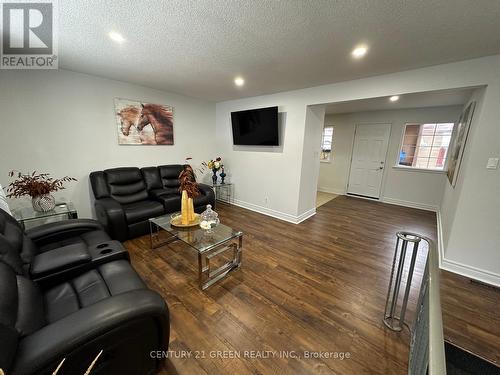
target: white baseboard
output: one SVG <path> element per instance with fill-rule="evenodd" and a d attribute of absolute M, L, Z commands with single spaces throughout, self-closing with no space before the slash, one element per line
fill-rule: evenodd
<path fill-rule="evenodd" d="M 441 269 L 455 273 L 471 279 L 477 280 L 486 284 L 492 285 L 496 287 L 500 288 L 500 275 L 484 270 L 474 267 L 466 265 L 444 258 L 441 264 Z"/>
<path fill-rule="evenodd" d="M 440 211 L 438 209 L 437 214 L 437 242 L 439 258 L 439 267 L 444 270 L 461 275 L 462 276 L 495 286 L 500 288 L 500 275 L 496 274 L 492 272 L 467 265 L 448 259 L 446 259 L 443 239 L 442 218 Z"/>
<path fill-rule="evenodd" d="M 235 199 L 233 202 L 234 205 L 256 212 L 279 219 L 288 222 L 295 224 L 298 224 L 316 214 L 316 207 L 302 214 L 297 216 L 285 213 L 265 207 Z"/>
<path fill-rule="evenodd" d="M 296 223 L 297 224 L 298 224 L 315 215 L 316 213 L 316 208 L 313 208 L 309 210 L 302 214 L 297 216 Z"/>
<path fill-rule="evenodd" d="M 437 206 L 425 204 L 409 201 L 385 197 L 381 197 L 379 201 L 385 203 L 414 208 L 425 210 L 429 211 L 436 212 L 439 210 Z"/>
<path fill-rule="evenodd" d="M 346 193 L 347 192 L 343 191 L 318 186 L 317 189 L 317 191 L 333 194 L 340 195 L 345 195 Z"/>

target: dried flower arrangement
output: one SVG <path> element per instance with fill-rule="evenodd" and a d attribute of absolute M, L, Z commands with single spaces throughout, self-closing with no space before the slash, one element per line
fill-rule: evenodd
<path fill-rule="evenodd" d="M 9 176 L 14 177 L 17 173 L 17 178 L 9 184 L 7 191 L 7 197 L 12 198 L 18 198 L 24 196 L 29 196 L 33 198 L 49 194 L 66 188 L 62 185 L 66 182 L 77 181 L 75 178 L 66 176 L 59 179 L 54 179 L 47 173 L 43 173 L 39 174 L 35 171 L 30 174 L 24 174 L 18 171 L 9 171 Z"/>
<path fill-rule="evenodd" d="M 193 168 L 188 164 L 186 164 L 181 172 L 179 176 L 180 183 L 179 192 L 186 191 L 189 198 L 196 198 L 201 194 L 198 185 Z M 185 160 L 189 160 L 189 158 Z"/>

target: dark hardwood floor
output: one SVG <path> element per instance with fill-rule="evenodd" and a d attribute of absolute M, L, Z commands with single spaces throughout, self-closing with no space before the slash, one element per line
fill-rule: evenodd
<path fill-rule="evenodd" d="M 468 278 L 446 271 L 441 271 L 441 294 L 445 340 L 470 352 L 496 365 L 500 366 L 500 290 L 483 284 L 472 282 Z"/>
<path fill-rule="evenodd" d="M 388 374 L 407 374 L 409 332 L 396 333 L 385 328 L 382 319 L 397 230 L 409 230 L 436 239 L 436 219 L 434 213 L 359 199 L 341 196 L 318 208 L 315 216 L 297 226 L 234 206 L 218 205 L 217 210 L 223 223 L 244 232 L 243 253 L 243 267 L 204 292 L 197 285 L 197 258 L 195 252 L 178 241 L 154 250 L 149 249 L 149 237 L 145 236 L 125 243 L 131 254 L 132 263 L 151 288 L 159 292 L 168 301 L 171 317 L 170 349 L 173 355 L 161 374 Z M 304 351 L 322 353 L 340 352 L 349 354 L 350 358 L 305 358 Z M 423 267 L 423 255 L 417 265 L 415 285 L 419 283 Z M 411 311 L 416 303 L 418 288 L 414 286 L 410 302 Z M 296 355 L 301 358 L 288 358 L 279 352 Z M 235 355 L 241 358 L 220 358 Z M 276 351 L 279 355 L 268 354 Z"/>
<path fill-rule="evenodd" d="M 180 356 L 183 351 L 192 355 L 204 353 L 207 358 L 173 358 L 167 362 L 167 373 L 192 374 L 274 374 L 278 373 L 389 374 L 406 374 L 409 337 L 407 332 L 395 333 L 385 328 L 382 318 L 395 242 L 395 231 L 408 230 L 435 237 L 435 217 L 433 213 L 347 197 L 338 197 L 319 208 L 315 216 L 297 226 L 234 206 L 221 205 L 217 206 L 222 222 L 244 232 L 243 267 L 223 281 L 202 292 L 197 285 L 197 260 L 195 252 L 179 242 L 150 251 L 148 236 L 126 242 L 133 264 L 150 286 L 164 296 L 169 305 L 171 316 L 171 334 L 170 349 Z M 255 355 L 265 355 L 264 351 L 293 352 L 303 358 L 272 357 L 268 358 L 245 358 L 245 351 L 255 351 Z M 304 352 L 349 352 L 350 358 L 304 358 Z M 225 359 L 209 356 L 240 354 L 241 358 Z"/>

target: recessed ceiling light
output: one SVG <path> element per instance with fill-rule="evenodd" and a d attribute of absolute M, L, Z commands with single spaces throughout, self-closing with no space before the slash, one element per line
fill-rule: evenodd
<path fill-rule="evenodd" d="M 123 43 L 125 40 L 125 39 L 120 33 L 116 32 L 109 32 L 108 36 L 114 41 L 119 43 Z"/>
<path fill-rule="evenodd" d="M 392 102 L 395 102 L 399 100 L 399 96 L 395 95 L 397 96 L 391 96 L 389 100 Z"/>
<path fill-rule="evenodd" d="M 236 77 L 234 80 L 235 85 L 240 87 L 244 85 L 245 84 L 245 80 L 241 77 Z"/>
<path fill-rule="evenodd" d="M 351 53 L 354 58 L 358 59 L 364 57 L 368 50 L 369 49 L 365 46 L 358 46 Z"/>

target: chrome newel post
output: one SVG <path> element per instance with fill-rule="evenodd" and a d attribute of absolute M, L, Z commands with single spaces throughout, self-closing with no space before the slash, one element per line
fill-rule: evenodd
<path fill-rule="evenodd" d="M 392 266 L 390 281 L 387 296 L 384 314 L 384 324 L 393 331 L 401 331 L 405 325 L 408 327 L 404 320 L 405 318 L 408 300 L 418 251 L 419 244 L 422 238 L 415 234 L 404 232 L 397 232 L 397 241 Z M 401 286 L 403 279 L 404 268 L 407 252 L 411 252 L 412 255 L 408 272 L 405 289 L 399 314 L 397 312 Z"/>

